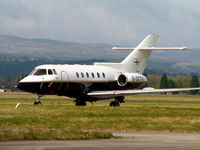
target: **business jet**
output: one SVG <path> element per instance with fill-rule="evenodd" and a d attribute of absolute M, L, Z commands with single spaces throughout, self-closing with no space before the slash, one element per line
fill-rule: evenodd
<path fill-rule="evenodd" d="M 114 50 L 131 50 L 131 52 L 122 62 L 118 63 L 97 63 L 97 62 L 92 65 L 59 65 L 61 64 L 53 65 L 41 65 L 36 67 L 28 76 L 21 80 L 17 86 L 17 88 L 23 91 L 34 93 L 38 95 L 38 100 L 33 104 L 41 104 L 40 99 L 40 95 L 51 95 L 66 96 L 70 97 L 75 98 L 75 106 L 86 106 L 86 101 L 93 102 L 99 100 L 115 98 L 110 102 L 110 106 L 118 106 L 124 102 L 125 95 L 139 94 L 150 93 L 184 91 L 195 90 L 199 90 L 199 87 L 195 88 L 185 88 L 163 89 L 146 88 L 142 89 L 141 88 L 147 81 L 147 77 L 142 74 L 144 70 L 147 65 L 148 60 L 152 52 L 156 50 L 188 50 L 188 47 L 154 47 L 155 44 L 158 38 L 158 36 L 154 34 L 150 34 L 135 48 L 127 48 L 113 47 Z"/>

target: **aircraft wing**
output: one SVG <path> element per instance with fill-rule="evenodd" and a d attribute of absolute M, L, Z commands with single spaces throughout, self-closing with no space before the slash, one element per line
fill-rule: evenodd
<path fill-rule="evenodd" d="M 87 95 L 92 97 L 95 98 L 112 98 L 118 96 L 124 96 L 129 95 L 140 94 L 157 93 L 170 92 L 185 91 L 196 90 L 200 90 L 200 87 L 196 87 L 198 88 L 178 88 L 160 89 L 148 88 L 132 90 L 118 90 L 102 91 L 93 91 L 88 93 Z"/>

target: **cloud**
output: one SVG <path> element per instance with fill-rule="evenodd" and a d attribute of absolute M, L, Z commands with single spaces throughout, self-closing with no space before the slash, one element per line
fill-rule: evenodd
<path fill-rule="evenodd" d="M 160 40 L 160 44 L 168 45 L 175 44 L 184 44 L 192 46 L 200 46 L 198 41 L 200 34 L 199 35 L 200 15 L 200 2 L 196 0 L 185 1 L 179 0 L 165 0 L 161 1 L 153 0 L 103 0 L 99 1 L 95 0 L 41 0 L 14 0 L 10 1 L 4 0 L 0 0 L 0 34 L 5 34 L 14 35 L 32 38 L 48 38 L 67 41 L 76 41 L 86 43 L 109 43 L 133 45 L 138 44 L 148 33 L 157 33 L 161 36 Z"/>

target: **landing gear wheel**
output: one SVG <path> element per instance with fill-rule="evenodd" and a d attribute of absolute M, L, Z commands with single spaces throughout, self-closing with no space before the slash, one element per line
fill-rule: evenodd
<path fill-rule="evenodd" d="M 41 105 L 42 107 L 42 102 L 41 104 L 40 99 L 41 95 L 38 95 L 37 97 L 37 101 L 34 102 L 34 105 Z"/>
<path fill-rule="evenodd" d="M 116 101 L 111 101 L 110 104 L 110 106 L 120 106 L 120 103 Z"/>
<path fill-rule="evenodd" d="M 76 106 L 86 106 L 86 101 L 80 100 L 76 100 L 75 103 Z"/>
<path fill-rule="evenodd" d="M 39 101 L 40 102 L 37 101 L 33 103 L 35 104 L 33 105 L 41 105 L 42 107 L 42 103 Z"/>
<path fill-rule="evenodd" d="M 124 98 L 124 96 L 117 96 L 119 97 L 115 97 L 115 100 L 110 102 L 110 106 L 120 106 L 120 103 L 125 103 Z"/>

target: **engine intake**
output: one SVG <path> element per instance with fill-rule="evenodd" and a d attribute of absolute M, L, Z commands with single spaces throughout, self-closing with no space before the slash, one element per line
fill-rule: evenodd
<path fill-rule="evenodd" d="M 128 80 L 126 76 L 122 74 L 118 76 L 117 82 L 119 86 L 125 86 L 127 84 Z"/>

